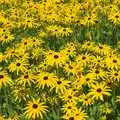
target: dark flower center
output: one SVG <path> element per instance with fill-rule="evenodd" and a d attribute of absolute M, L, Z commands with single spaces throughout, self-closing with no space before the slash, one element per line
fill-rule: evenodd
<path fill-rule="evenodd" d="M 86 101 L 89 99 L 85 98 L 85 102 Z"/>
<path fill-rule="evenodd" d="M 118 73 L 116 73 L 113 75 L 118 76 Z"/>
<path fill-rule="evenodd" d="M 100 60 L 98 60 L 96 61 L 100 62 Z"/>
<path fill-rule="evenodd" d="M 44 80 L 48 80 L 48 76 L 44 76 L 43 80 L 44 78 Z"/>
<path fill-rule="evenodd" d="M 119 16 L 117 15 L 114 17 L 119 18 Z"/>
<path fill-rule="evenodd" d="M 90 43 L 87 43 L 87 46 L 90 46 Z"/>
<path fill-rule="evenodd" d="M 101 88 L 98 88 L 97 91 L 98 92 L 100 93 L 102 90 Z"/>
<path fill-rule="evenodd" d="M 60 57 L 58 55 L 54 55 L 55 60 L 56 59 Z"/>
<path fill-rule="evenodd" d="M 73 69 L 74 68 L 70 65 L 69 64 L 69 69 Z"/>
<path fill-rule="evenodd" d="M 33 107 L 35 109 L 39 108 L 38 107 L 38 105 L 37 104 L 33 104 L 32 108 Z"/>
<path fill-rule="evenodd" d="M 19 63 L 15 64 L 19 67 L 21 64 Z"/>
<path fill-rule="evenodd" d="M 65 27 L 63 30 L 64 31 L 66 31 Z"/>
<path fill-rule="evenodd" d="M 91 20 L 90 16 L 88 19 L 89 20 Z"/>
<path fill-rule="evenodd" d="M 84 56 L 83 55 L 82 60 L 85 60 L 87 58 Z"/>
<path fill-rule="evenodd" d="M 90 79 L 91 78 L 86 78 L 86 81 L 89 81 Z"/>
<path fill-rule="evenodd" d="M 99 74 L 99 71 L 97 70 L 94 72 L 97 74 Z"/>
<path fill-rule="evenodd" d="M 101 49 L 103 49 L 103 47 L 101 46 L 98 47 Z"/>
<path fill-rule="evenodd" d="M 3 79 L 5 77 L 2 75 L 0 75 L 0 79 Z"/>
<path fill-rule="evenodd" d="M 57 83 L 59 86 L 62 82 L 61 81 L 57 81 Z"/>
<path fill-rule="evenodd" d="M 26 43 L 28 42 L 24 42 L 24 45 L 28 44 Z"/>
<path fill-rule="evenodd" d="M 68 105 L 68 109 L 71 109 L 73 107 L 69 106 Z"/>
<path fill-rule="evenodd" d="M 74 120 L 74 117 L 70 117 L 69 120 Z"/>
<path fill-rule="evenodd" d="M 3 37 L 6 39 L 9 37 L 7 36 Z"/>
<path fill-rule="evenodd" d="M 30 77 L 27 75 L 25 75 L 24 78 L 27 79 Z"/>
<path fill-rule="evenodd" d="M 73 96 L 68 96 L 69 99 L 73 98 L 71 97 Z"/>
<path fill-rule="evenodd" d="M 113 60 L 113 63 L 117 63 L 117 60 Z"/>

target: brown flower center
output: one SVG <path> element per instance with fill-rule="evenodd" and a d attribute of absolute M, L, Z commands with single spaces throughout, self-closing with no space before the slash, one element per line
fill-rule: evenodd
<path fill-rule="evenodd" d="M 25 75 L 24 78 L 27 79 L 30 77 L 27 75 Z"/>
<path fill-rule="evenodd" d="M 3 79 L 5 77 L 2 75 L 0 75 L 0 79 Z"/>
<path fill-rule="evenodd" d="M 57 83 L 59 86 L 62 82 L 61 81 L 57 81 Z"/>
<path fill-rule="evenodd" d="M 116 61 L 114 58 L 113 63 L 117 63 L 117 59 Z"/>
<path fill-rule="evenodd" d="M 64 27 L 63 31 L 65 32 L 66 30 Z"/>
<path fill-rule="evenodd" d="M 57 59 L 60 57 L 58 55 L 54 55 L 54 58 Z"/>
<path fill-rule="evenodd" d="M 69 99 L 73 98 L 71 97 L 73 96 L 68 96 Z"/>
<path fill-rule="evenodd" d="M 97 70 L 94 72 L 97 74 L 99 74 L 99 71 Z"/>
<path fill-rule="evenodd" d="M 44 80 L 48 80 L 48 76 L 44 76 L 43 80 L 44 78 Z"/>
<path fill-rule="evenodd" d="M 91 78 L 86 78 L 86 81 L 89 81 L 90 79 Z"/>
<path fill-rule="evenodd" d="M 90 46 L 90 43 L 87 43 L 87 46 Z"/>
<path fill-rule="evenodd" d="M 37 110 L 38 106 L 37 104 L 33 104 L 32 106 L 35 110 L 36 108 Z"/>
<path fill-rule="evenodd" d="M 114 17 L 119 18 L 119 16 L 117 15 Z"/>
<path fill-rule="evenodd" d="M 26 43 L 28 42 L 24 42 L 24 45 L 28 44 Z"/>
<path fill-rule="evenodd" d="M 83 55 L 82 60 L 85 60 L 87 58 L 84 56 Z"/>
<path fill-rule="evenodd" d="M 69 120 L 74 120 L 74 117 L 70 117 Z"/>
<path fill-rule="evenodd" d="M 98 47 L 101 49 L 103 49 L 103 47 L 101 46 Z"/>
<path fill-rule="evenodd" d="M 100 88 L 98 88 L 97 91 L 99 93 L 103 90 Z"/>
<path fill-rule="evenodd" d="M 70 65 L 69 64 L 69 69 L 73 69 L 74 68 Z"/>
<path fill-rule="evenodd" d="M 7 36 L 3 37 L 6 39 L 9 37 Z"/>
<path fill-rule="evenodd" d="M 21 64 L 19 63 L 15 64 L 19 67 Z"/>
<path fill-rule="evenodd" d="M 115 76 L 118 76 L 118 73 L 114 73 Z"/>
<path fill-rule="evenodd" d="M 73 107 L 69 106 L 68 105 L 68 109 L 71 109 Z"/>

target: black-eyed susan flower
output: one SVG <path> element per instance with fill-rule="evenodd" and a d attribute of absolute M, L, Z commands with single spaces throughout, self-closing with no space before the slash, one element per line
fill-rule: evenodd
<path fill-rule="evenodd" d="M 111 12 L 108 16 L 108 20 L 110 20 L 113 24 L 118 25 L 120 24 L 120 12 L 118 11 L 113 11 L 115 10 L 111 11 Z"/>
<path fill-rule="evenodd" d="M 89 93 L 87 94 L 90 96 L 95 100 L 100 100 L 104 101 L 104 97 L 103 99 L 104 95 L 108 96 L 112 95 L 110 93 L 111 89 L 104 83 L 103 82 L 101 83 L 96 83 L 91 85 L 91 88 Z"/>
<path fill-rule="evenodd" d="M 17 84 L 17 82 L 15 82 L 11 87 L 12 92 L 11 92 L 13 96 L 15 101 L 22 102 L 20 101 L 25 101 L 29 98 L 30 90 L 30 89 L 22 85 Z"/>
<path fill-rule="evenodd" d="M 0 88 L 4 86 L 6 86 L 10 84 L 11 84 L 12 81 L 11 80 L 7 72 L 5 71 L 0 71 Z"/>
<path fill-rule="evenodd" d="M 112 55 L 106 56 L 105 60 L 104 58 L 105 64 L 109 69 L 114 69 L 118 70 L 120 65 L 120 60 L 118 56 L 114 54 Z"/>
<path fill-rule="evenodd" d="M 67 90 L 67 86 L 68 88 L 69 86 L 70 81 L 63 79 L 65 78 L 61 78 L 56 80 L 54 85 L 51 89 L 51 90 L 54 89 L 55 89 L 56 94 L 57 93 L 61 93 L 60 94 L 65 92 Z"/>
<path fill-rule="evenodd" d="M 69 102 L 70 102 L 77 103 L 75 102 L 79 99 L 78 98 L 76 95 L 76 91 L 71 90 L 73 89 L 68 89 L 68 90 L 64 92 L 64 95 L 63 93 L 61 97 L 64 101 Z"/>
<path fill-rule="evenodd" d="M 108 76 L 110 79 L 110 80 L 114 82 L 117 81 L 119 82 L 120 80 L 120 71 L 114 70 L 112 70 L 108 72 Z"/>
<path fill-rule="evenodd" d="M 94 103 L 94 101 L 88 94 L 86 95 L 84 94 L 79 97 L 80 98 L 79 101 L 82 102 L 82 105 L 87 107 L 88 106 Z"/>
<path fill-rule="evenodd" d="M 99 44 L 99 45 L 95 47 L 94 51 L 98 54 L 103 55 L 107 55 L 111 53 L 111 47 L 107 45 L 103 45 Z"/>
<path fill-rule="evenodd" d="M 2 44 L 10 42 L 13 40 L 14 40 L 14 35 L 13 35 L 9 33 L 10 34 L 5 34 L 0 37 L 0 42 L 4 43 Z"/>
<path fill-rule="evenodd" d="M 73 102 L 67 102 L 66 105 L 65 103 L 61 109 L 63 112 L 63 113 L 70 114 L 74 112 L 77 108 L 75 103 Z"/>
<path fill-rule="evenodd" d="M 100 69 L 92 68 L 92 71 L 91 69 L 88 75 L 90 77 L 94 76 L 95 78 L 96 76 L 96 79 L 102 78 L 103 80 L 106 75 L 106 71 L 105 73 L 104 69 Z"/>
<path fill-rule="evenodd" d="M 63 65 L 61 64 L 65 63 L 66 57 L 66 55 L 61 52 L 55 52 L 50 50 L 50 52 L 49 50 L 46 54 L 45 62 L 46 61 L 48 65 L 53 65 L 51 66 L 56 65 Z"/>
<path fill-rule="evenodd" d="M 91 41 L 87 41 L 81 46 L 83 50 L 92 51 L 94 50 L 95 44 L 95 43 Z"/>
<path fill-rule="evenodd" d="M 76 109 L 75 111 L 70 114 L 65 114 L 63 117 L 64 119 L 69 120 L 86 120 L 88 116 L 87 117 L 87 113 L 85 113 L 85 111 L 80 108 L 81 109 Z"/>
<path fill-rule="evenodd" d="M 17 59 L 15 62 L 11 62 L 8 68 L 10 72 L 16 72 L 18 75 L 18 72 L 23 72 L 27 70 L 27 66 L 30 65 L 27 63 L 29 62 L 21 59 Z"/>
<path fill-rule="evenodd" d="M 49 107 L 45 106 L 43 102 L 40 102 L 40 99 L 34 99 L 28 102 L 26 107 L 25 108 L 25 113 L 24 113 L 27 118 L 30 119 L 35 119 L 40 118 L 38 119 L 43 119 L 43 115 L 46 114 L 47 110 L 47 108 Z"/>
<path fill-rule="evenodd" d="M 112 107 L 107 103 L 104 104 L 100 106 L 100 110 L 103 114 L 107 114 L 106 115 L 111 113 L 112 111 Z"/>
<path fill-rule="evenodd" d="M 36 76 L 30 72 L 26 72 L 28 73 L 25 73 L 20 77 L 16 80 L 18 84 L 20 84 L 24 86 L 28 85 L 31 86 L 32 82 L 33 84 L 36 79 Z"/>
<path fill-rule="evenodd" d="M 53 87 L 55 84 L 57 80 L 57 77 L 54 75 L 50 73 L 46 72 L 40 72 L 40 74 L 38 74 L 36 78 L 36 82 L 38 87 L 44 89 L 46 87 Z"/>
<path fill-rule="evenodd" d="M 5 58 L 3 54 L 4 53 L 0 53 L 0 62 L 2 62 Z"/>

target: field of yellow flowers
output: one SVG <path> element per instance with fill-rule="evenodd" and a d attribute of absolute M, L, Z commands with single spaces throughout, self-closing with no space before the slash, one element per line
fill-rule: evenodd
<path fill-rule="evenodd" d="M 120 120 L 120 40 L 120 0 L 0 0 L 0 120 Z"/>

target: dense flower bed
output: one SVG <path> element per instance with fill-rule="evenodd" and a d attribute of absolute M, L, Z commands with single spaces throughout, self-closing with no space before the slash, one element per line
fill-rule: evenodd
<path fill-rule="evenodd" d="M 120 0 L 0 0 L 0 120 L 120 120 L 120 54 L 119 56 L 120 50 Z"/>

